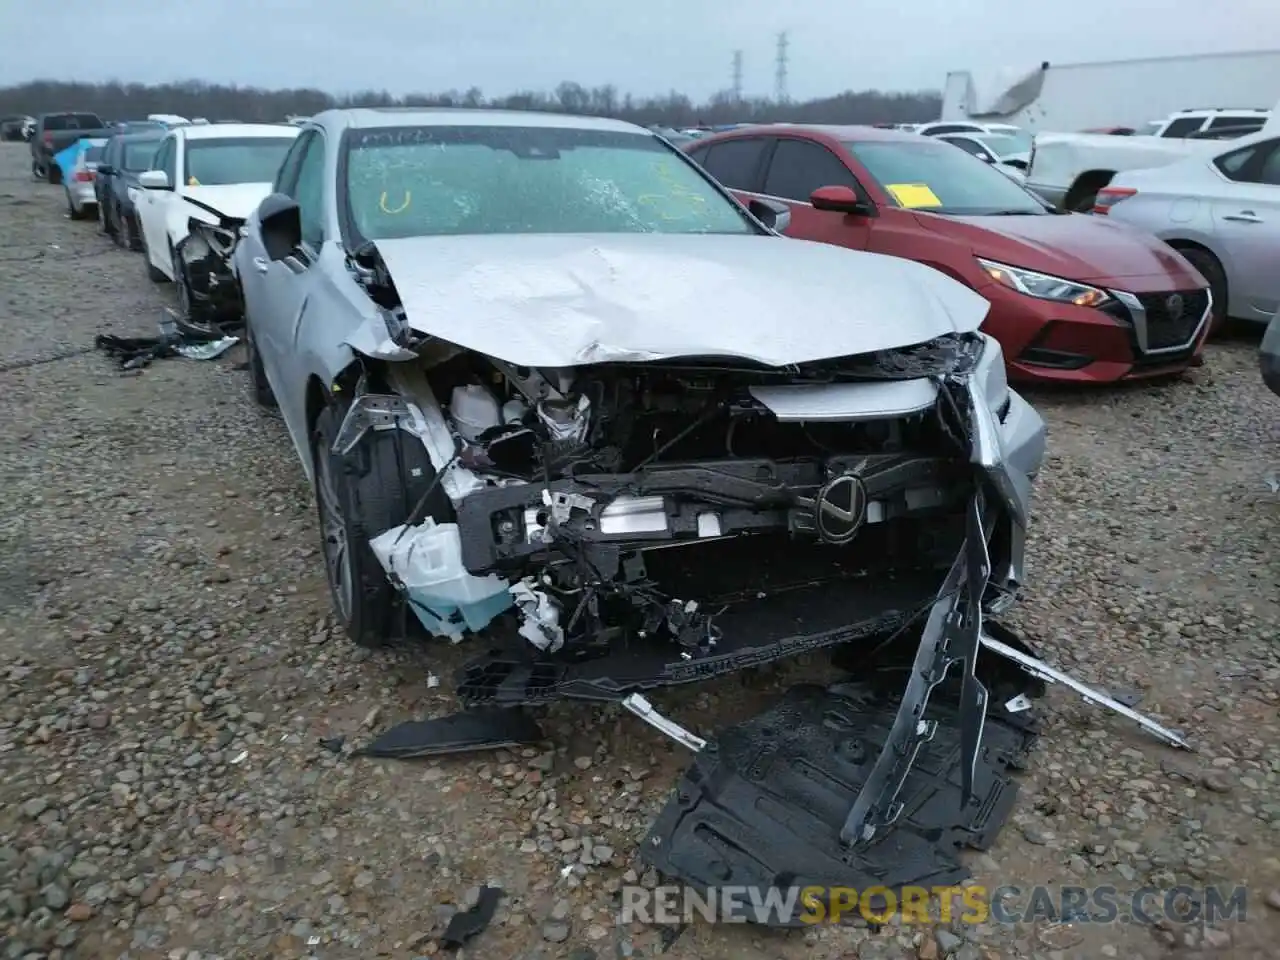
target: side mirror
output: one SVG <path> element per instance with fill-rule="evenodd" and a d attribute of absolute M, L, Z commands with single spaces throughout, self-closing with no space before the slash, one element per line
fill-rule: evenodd
<path fill-rule="evenodd" d="M 784 232 L 789 225 L 791 217 L 790 207 L 786 203 L 758 198 L 752 198 L 748 203 L 749 211 L 771 229 L 779 233 Z"/>
<path fill-rule="evenodd" d="M 138 183 L 140 187 L 150 190 L 168 190 L 172 189 L 168 176 L 164 171 L 152 169 L 142 172 L 138 178 Z"/>
<path fill-rule="evenodd" d="M 109 164 L 99 164 L 97 168 L 97 173 L 99 177 L 111 176 L 116 172 L 114 167 Z"/>
<path fill-rule="evenodd" d="M 273 193 L 262 201 L 258 209 L 259 230 L 263 244 L 269 259 L 279 261 L 292 254 L 301 244 L 300 208 L 295 200 L 283 194 Z"/>
<path fill-rule="evenodd" d="M 810 203 L 816 210 L 858 215 L 868 215 L 870 211 L 867 205 L 860 200 L 854 190 L 847 186 L 838 185 L 821 187 L 812 192 L 810 198 Z"/>

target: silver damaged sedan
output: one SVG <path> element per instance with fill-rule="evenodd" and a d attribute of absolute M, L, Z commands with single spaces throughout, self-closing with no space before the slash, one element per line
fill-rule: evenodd
<path fill-rule="evenodd" d="M 919 263 L 780 237 L 787 208 L 759 199 L 746 208 L 657 134 L 623 122 L 532 113 L 452 110 L 331 110 L 308 120 L 233 254 L 244 295 L 253 395 L 279 411 L 315 492 L 334 607 L 355 643 L 375 646 L 411 626 L 456 643 L 483 633 L 483 645 L 503 651 L 489 677 L 519 701 L 533 690 L 600 698 L 714 675 L 809 650 L 888 635 L 922 622 L 921 657 L 940 663 L 976 657 L 978 621 L 1012 603 L 1021 577 L 1031 483 L 1044 458 L 1045 425 L 1007 382 L 1000 346 L 979 331 L 988 304 L 970 289 Z M 942 633 L 959 622 L 966 640 Z"/>

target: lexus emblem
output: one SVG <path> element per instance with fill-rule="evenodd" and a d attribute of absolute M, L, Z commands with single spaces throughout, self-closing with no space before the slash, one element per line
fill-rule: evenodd
<path fill-rule="evenodd" d="M 820 489 L 814 501 L 814 520 L 816 532 L 823 541 L 834 544 L 848 543 L 854 538 L 865 521 L 867 510 L 867 497 L 865 488 L 859 477 L 846 473 L 831 480 Z"/>
<path fill-rule="evenodd" d="M 1182 317 L 1185 307 L 1185 302 L 1183 296 L 1176 293 L 1169 296 L 1165 302 L 1165 308 L 1171 320 L 1176 320 Z"/>

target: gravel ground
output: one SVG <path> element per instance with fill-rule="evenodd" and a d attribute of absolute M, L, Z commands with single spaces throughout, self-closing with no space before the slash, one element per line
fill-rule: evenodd
<path fill-rule="evenodd" d="M 0 957 L 178 958 L 434 956 L 445 920 L 489 881 L 508 891 L 495 922 L 462 956 L 578 959 L 657 956 L 664 930 L 613 923 L 614 890 L 637 877 L 632 850 L 686 761 L 677 747 L 616 709 L 558 705 L 544 726 L 552 739 L 535 750 L 434 762 L 373 762 L 321 747 L 322 737 L 356 742 L 395 721 L 448 711 L 447 685 L 432 687 L 429 672 L 448 677 L 461 651 L 431 647 L 366 654 L 347 643 L 331 621 L 310 494 L 280 421 L 256 411 L 234 361 L 164 361 L 138 376 L 122 377 L 96 354 L 51 359 L 86 346 L 97 331 L 149 334 L 171 291 L 147 283 L 141 258 L 115 248 L 89 224 L 68 221 L 61 190 L 28 179 L 25 145 L 3 145 L 0 161 L 0 665 Z M 1168 384 L 1082 394 L 1034 393 L 1053 435 L 1032 532 L 1029 593 L 1014 618 L 1054 661 L 1088 679 L 1140 694 L 1142 708 L 1192 735 L 1200 751 L 1181 754 L 1058 690 L 1047 699 L 1047 730 L 1026 772 L 1014 819 L 994 849 L 971 862 L 983 885 L 1250 886 L 1246 922 L 1221 924 L 844 926 L 791 933 L 699 925 L 684 930 L 664 955 L 676 958 L 899 958 L 1276 956 L 1280 939 L 1280 562 L 1273 553 L 1280 503 L 1261 478 L 1276 458 L 1279 403 L 1261 385 L 1250 341 L 1213 344 L 1206 366 Z M 657 697 L 666 710 L 702 732 L 759 709 L 770 692 L 730 679 Z M 821 663 L 788 665 L 776 687 Z"/>

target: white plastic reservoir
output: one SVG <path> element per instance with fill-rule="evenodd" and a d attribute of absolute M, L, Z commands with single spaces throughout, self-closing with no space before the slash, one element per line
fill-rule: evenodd
<path fill-rule="evenodd" d="M 430 633 L 458 642 L 467 630 L 479 631 L 513 604 L 508 581 L 493 574 L 477 577 L 467 572 L 462 562 L 459 528 L 456 523 L 440 524 L 429 518 L 414 527 L 397 526 L 372 539 L 369 545 L 387 573 L 404 585 L 412 609 Z"/>
<path fill-rule="evenodd" d="M 468 442 L 475 442 L 482 433 L 502 423 L 501 408 L 495 396 L 483 385 L 469 384 L 456 387 L 452 391 L 449 409 L 449 414 L 459 434 Z"/>

